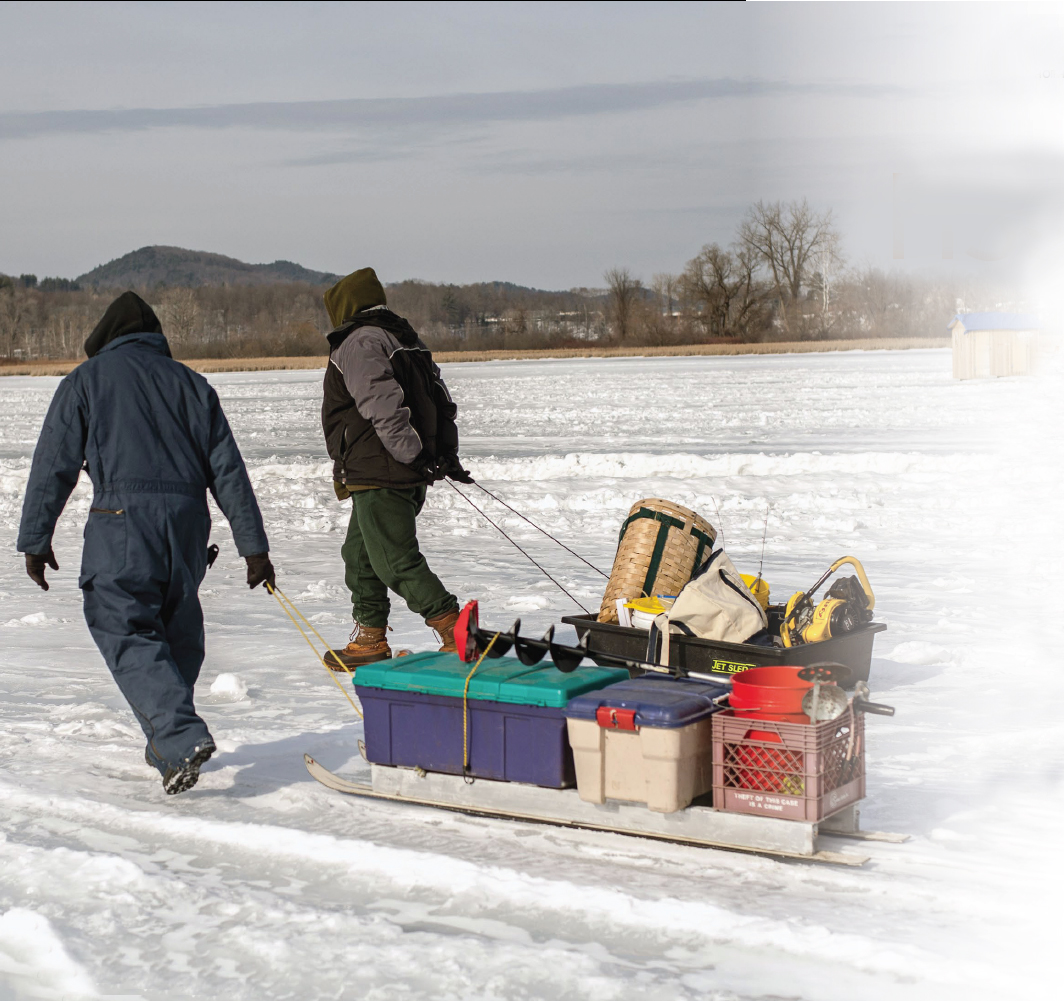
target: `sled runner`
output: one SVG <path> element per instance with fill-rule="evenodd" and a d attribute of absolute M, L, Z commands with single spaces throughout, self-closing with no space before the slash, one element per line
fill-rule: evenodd
<path fill-rule="evenodd" d="M 307 754 L 303 755 L 309 774 L 323 785 L 338 792 L 364 798 L 442 809 L 472 815 L 636 836 L 697 847 L 725 849 L 828 864 L 860 866 L 870 857 L 820 847 L 824 836 L 897 843 L 907 840 L 907 835 L 860 831 L 857 808 L 851 806 L 818 824 L 731 813 L 696 804 L 672 814 L 657 814 L 637 804 L 610 801 L 601 805 L 583 802 L 575 789 L 549 789 L 523 784 L 479 779 L 469 783 L 461 776 L 371 764 L 371 783 L 336 775 Z"/>

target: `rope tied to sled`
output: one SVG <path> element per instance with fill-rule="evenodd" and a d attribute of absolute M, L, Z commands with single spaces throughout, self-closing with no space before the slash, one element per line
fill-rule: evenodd
<path fill-rule="evenodd" d="M 310 622 L 287 596 L 278 588 L 267 581 L 266 586 L 269 591 L 277 600 L 281 607 L 303 637 L 314 653 L 316 658 L 328 672 L 333 681 L 343 693 L 359 717 L 363 719 L 363 713 L 348 691 L 324 661 L 324 656 L 314 644 L 295 616 L 298 616 L 332 656 L 335 662 L 341 665 L 351 678 L 354 679 L 354 673 L 339 657 Z"/>
<path fill-rule="evenodd" d="M 468 692 L 471 679 L 486 657 L 501 633 L 496 632 L 484 649 L 465 679 L 463 694 L 463 775 L 468 783 L 470 780 L 469 773 L 468 705 Z"/>

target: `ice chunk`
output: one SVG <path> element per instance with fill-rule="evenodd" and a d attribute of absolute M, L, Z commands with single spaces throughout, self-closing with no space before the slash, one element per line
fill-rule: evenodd
<path fill-rule="evenodd" d="M 506 606 L 508 609 L 525 612 L 534 611 L 550 608 L 551 604 L 550 599 L 544 595 L 527 595 L 514 596 L 508 599 Z"/>
<path fill-rule="evenodd" d="M 216 702 L 235 702 L 240 701 L 246 697 L 248 688 L 247 682 L 240 675 L 233 673 L 223 673 L 218 675 L 209 689 Z"/>
<path fill-rule="evenodd" d="M 45 612 L 36 612 L 25 615 L 18 619 L 11 619 L 4 623 L 4 627 L 9 628 L 14 628 L 24 626 L 45 626 L 58 624 L 60 620 L 49 617 Z"/>
<path fill-rule="evenodd" d="M 15 997 L 62 997 L 79 998 L 99 996 L 90 976 L 70 955 L 48 919 L 36 912 L 25 908 L 13 907 L 0 915 L 0 978 L 4 986 L 13 987 Z"/>

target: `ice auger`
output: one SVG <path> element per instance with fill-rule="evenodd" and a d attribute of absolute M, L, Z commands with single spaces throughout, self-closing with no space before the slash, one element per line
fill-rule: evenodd
<path fill-rule="evenodd" d="M 516 657 L 527 666 L 535 665 L 548 656 L 561 672 L 570 673 L 576 670 L 584 659 L 589 659 L 598 666 L 621 667 L 634 671 L 655 673 L 718 682 L 723 680 L 720 676 L 703 672 L 694 672 L 675 665 L 662 665 L 611 654 L 589 651 L 583 638 L 574 647 L 554 641 L 554 625 L 550 626 L 542 638 L 537 639 L 519 635 L 521 619 L 515 621 L 509 632 L 498 632 L 480 627 L 478 601 L 467 602 L 454 629 L 459 658 L 470 664 L 483 654 L 492 659 L 502 657 L 512 649 Z"/>

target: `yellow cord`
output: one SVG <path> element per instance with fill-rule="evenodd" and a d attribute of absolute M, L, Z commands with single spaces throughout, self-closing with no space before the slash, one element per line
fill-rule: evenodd
<path fill-rule="evenodd" d="M 354 676 L 354 671 L 340 660 L 338 656 L 312 624 L 301 612 L 287 596 L 277 588 L 274 588 L 277 592 L 306 625 L 325 648 L 328 652 L 332 654 L 336 661 L 349 675 Z"/>
<path fill-rule="evenodd" d="M 463 694 L 463 773 L 467 772 L 469 767 L 468 732 L 468 690 L 471 679 L 485 658 L 499 635 L 498 631 L 493 637 L 466 677 Z"/>
<path fill-rule="evenodd" d="M 279 605 L 283 609 L 314 653 L 317 660 L 325 667 L 333 681 L 346 697 L 360 718 L 363 718 L 363 713 L 346 688 L 341 684 L 333 671 L 329 669 L 322 655 L 292 613 L 294 611 L 332 655 L 336 663 L 340 664 L 353 679 L 354 673 L 339 657 L 288 597 L 279 589 L 266 582 L 266 586 L 269 591 L 278 601 Z"/>

